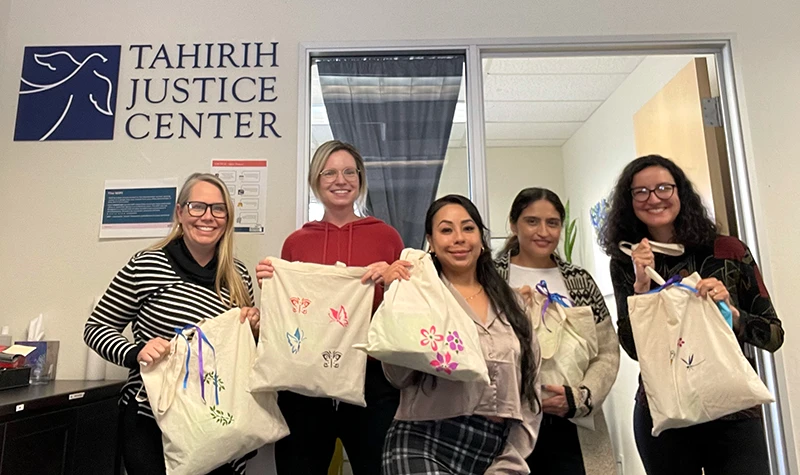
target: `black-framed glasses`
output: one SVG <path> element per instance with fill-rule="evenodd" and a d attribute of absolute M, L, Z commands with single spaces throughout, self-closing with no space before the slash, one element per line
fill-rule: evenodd
<path fill-rule="evenodd" d="M 346 168 L 340 171 L 335 169 L 327 169 L 322 171 L 319 175 L 321 179 L 327 182 L 331 182 L 335 180 L 337 176 L 341 173 L 345 180 L 350 181 L 356 181 L 359 175 L 360 170 L 356 168 Z"/>
<path fill-rule="evenodd" d="M 189 215 L 195 217 L 201 217 L 205 214 L 207 209 L 210 207 L 212 216 L 218 218 L 226 218 L 228 214 L 226 203 L 208 203 L 197 201 L 190 201 L 185 203 Z"/>
<path fill-rule="evenodd" d="M 676 184 L 666 183 L 662 183 L 651 189 L 645 187 L 631 188 L 631 194 L 634 201 L 641 202 L 646 202 L 652 193 L 654 193 L 658 199 L 666 200 L 672 197 L 676 188 Z"/>

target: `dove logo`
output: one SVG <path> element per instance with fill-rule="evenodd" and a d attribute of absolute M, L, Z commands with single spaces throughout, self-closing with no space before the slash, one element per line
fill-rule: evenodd
<path fill-rule="evenodd" d="M 118 78 L 120 65 L 120 46 L 26 47 L 24 51 L 14 141 L 74 140 L 111 140 L 114 136 L 114 128 Z"/>

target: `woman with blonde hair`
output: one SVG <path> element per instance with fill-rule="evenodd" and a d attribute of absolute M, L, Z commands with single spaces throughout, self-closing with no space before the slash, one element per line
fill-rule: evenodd
<path fill-rule="evenodd" d="M 308 178 L 309 186 L 324 207 L 324 217 L 319 221 L 308 222 L 285 240 L 281 255 L 284 260 L 331 265 L 341 261 L 349 266 L 368 267 L 361 281 L 382 284 L 382 272 L 399 257 L 404 245 L 399 234 L 394 228 L 377 218 L 365 215 L 364 208 L 368 191 L 363 158 L 353 145 L 334 140 L 322 144 L 313 155 Z M 355 475 L 374 475 L 380 473 L 383 440 L 399 403 L 399 392 L 391 386 L 384 376 L 380 362 L 369 358 L 367 362 L 365 389 L 366 408 L 324 398 L 308 397 L 288 391 L 280 392 L 278 403 L 290 429 L 290 434 L 275 445 L 277 474 L 327 475 L 336 440 L 341 438 Z M 257 265 L 256 274 L 260 285 L 262 278 L 271 278 L 275 269 L 266 258 Z M 373 314 L 383 299 L 383 287 L 376 284 L 373 301 Z"/>
<path fill-rule="evenodd" d="M 150 247 L 135 254 L 113 279 L 85 325 L 84 338 L 87 345 L 107 360 L 130 369 L 128 379 L 122 390 L 120 436 L 125 469 L 129 475 L 166 473 L 161 434 L 148 403 L 138 403 L 134 396 L 140 389 L 144 393 L 139 367 L 156 362 L 168 354 L 174 330 L 216 316 L 234 307 L 241 307 L 241 322 L 248 320 L 255 337 L 258 331 L 259 312 L 253 305 L 252 282 L 246 267 L 233 256 L 233 221 L 230 214 L 233 207 L 226 185 L 214 175 L 195 173 L 188 178 L 180 191 L 174 212 L 172 228 L 167 237 Z M 244 474 L 246 460 L 242 459 L 215 470 L 213 474 Z M 121 333 L 130 323 L 135 341 L 129 340 Z"/>

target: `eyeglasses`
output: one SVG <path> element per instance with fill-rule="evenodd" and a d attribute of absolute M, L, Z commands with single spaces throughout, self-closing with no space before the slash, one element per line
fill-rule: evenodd
<path fill-rule="evenodd" d="M 652 193 L 654 193 L 658 199 L 667 200 L 673 196 L 676 186 L 675 184 L 665 183 L 657 185 L 653 190 L 645 187 L 635 188 L 630 189 L 633 200 L 639 202 L 646 202 Z"/>
<path fill-rule="evenodd" d="M 328 182 L 334 182 L 341 171 L 334 169 L 327 169 L 322 171 L 319 175 L 323 181 Z M 343 170 L 342 169 L 341 173 L 345 180 L 350 181 L 356 181 L 359 175 L 360 171 L 356 168 L 347 168 Z"/>
<path fill-rule="evenodd" d="M 189 215 L 195 217 L 201 217 L 205 214 L 207 209 L 210 207 L 212 216 L 218 218 L 226 218 L 228 214 L 226 203 L 208 203 L 197 201 L 190 201 L 185 203 Z"/>

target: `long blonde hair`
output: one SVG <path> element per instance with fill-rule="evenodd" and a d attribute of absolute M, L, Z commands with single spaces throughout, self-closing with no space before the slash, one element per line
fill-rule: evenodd
<path fill-rule="evenodd" d="M 234 220 L 233 216 L 234 208 L 227 186 L 216 176 L 208 173 L 194 173 L 187 178 L 179 193 L 176 206 L 173 214 L 171 230 L 165 238 L 147 249 L 152 250 L 160 250 L 173 241 L 184 236 L 184 231 L 178 219 L 178 209 L 186 204 L 189 199 L 192 188 L 198 183 L 202 181 L 213 185 L 219 189 L 223 197 L 228 213 L 224 232 L 217 246 L 216 254 L 218 259 L 215 286 L 216 292 L 222 302 L 232 307 L 252 306 L 253 302 L 241 276 L 236 267 L 233 254 Z M 221 288 L 228 288 L 230 295 L 230 301 L 226 302 L 222 295 Z"/>
<path fill-rule="evenodd" d="M 309 170 L 308 181 L 310 187 L 315 196 L 319 199 L 321 194 L 320 189 L 320 174 L 323 170 L 328 159 L 333 153 L 343 150 L 349 153 L 354 159 L 358 171 L 359 179 L 358 195 L 355 201 L 356 208 L 362 215 L 366 216 L 367 182 L 365 166 L 363 158 L 359 151 L 351 144 L 337 140 L 330 140 L 320 145 L 316 150 L 312 159 Z"/>

